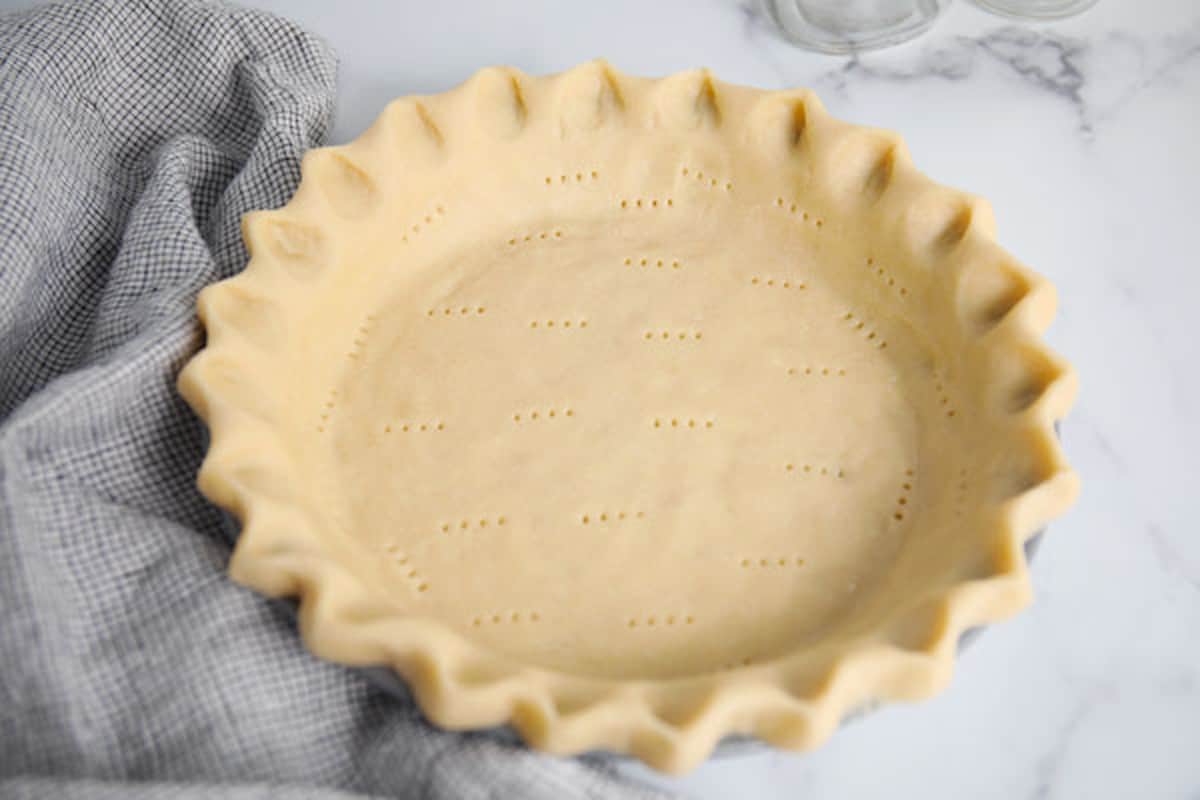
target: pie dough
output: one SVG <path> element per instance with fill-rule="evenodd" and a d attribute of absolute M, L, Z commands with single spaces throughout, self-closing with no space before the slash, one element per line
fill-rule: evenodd
<path fill-rule="evenodd" d="M 489 68 L 446 95 L 396 100 L 357 142 L 307 154 L 297 194 L 284 208 L 247 215 L 243 231 L 252 258 L 244 273 L 205 289 L 198 302 L 208 344 L 183 370 L 179 388 L 213 432 L 198 484 L 244 525 L 231 565 L 233 578 L 270 596 L 299 595 L 303 637 L 314 653 L 350 665 L 388 665 L 405 677 L 430 720 L 453 729 L 512 724 L 531 745 L 561 754 L 600 749 L 628 752 L 665 771 L 694 767 L 723 736 L 742 732 L 791 749 L 820 743 L 847 712 L 871 700 L 923 698 L 947 683 L 961 631 L 1012 614 L 1030 599 L 1022 542 L 1072 501 L 1078 488 L 1053 431 L 1075 395 L 1074 372 L 1039 341 L 1054 312 L 1054 290 L 996 245 L 987 204 L 920 176 L 896 135 L 832 120 L 809 91 L 769 92 L 721 83 L 702 70 L 653 81 L 626 76 L 597 61 L 549 78 Z"/>

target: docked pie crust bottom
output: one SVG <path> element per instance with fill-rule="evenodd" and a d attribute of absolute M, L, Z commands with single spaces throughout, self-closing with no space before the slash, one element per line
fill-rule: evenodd
<path fill-rule="evenodd" d="M 485 241 L 432 256 L 433 267 L 404 281 L 382 280 L 351 305 L 372 317 L 330 388 L 338 394 L 331 414 L 307 434 L 330 482 L 329 510 L 345 497 L 339 526 L 372 563 L 370 579 L 401 608 L 435 616 L 463 635 L 521 661 L 586 676 L 620 678 L 689 676 L 773 658 L 819 639 L 865 597 L 896 556 L 914 525 L 955 524 L 935 517 L 939 502 L 917 485 L 917 468 L 954 424 L 927 390 L 928 374 L 906 377 L 906 368 L 930 359 L 906 319 L 877 320 L 868 292 L 826 274 L 837 257 L 870 281 L 864 255 L 819 252 L 814 232 L 793 229 L 792 219 L 723 218 L 720 231 L 694 230 L 710 199 L 665 180 L 678 207 L 648 220 L 598 205 L 566 222 L 533 211 L 529 225 L 494 228 Z M 354 330 L 366 316 L 341 320 L 341 330 Z"/>
<path fill-rule="evenodd" d="M 895 136 L 832 121 L 808 93 L 769 93 L 720 84 L 702 72 L 643 82 L 595 63 L 549 79 L 490 69 L 447 96 L 397 101 L 357 143 L 309 155 L 300 191 L 286 208 L 246 219 L 253 259 L 245 274 L 206 290 L 200 304 L 210 341 L 181 377 L 181 388 L 215 433 L 200 485 L 213 500 L 237 512 L 246 527 L 233 564 L 235 577 L 270 594 L 301 594 L 305 637 L 320 654 L 353 664 L 388 663 L 407 677 L 431 718 L 452 728 L 512 723 L 534 744 L 562 753 L 603 747 L 633 752 L 663 769 L 690 767 L 724 734 L 744 731 L 793 748 L 819 742 L 847 709 L 876 698 L 924 696 L 946 680 L 959 630 L 1015 612 L 1028 597 L 1022 540 L 1072 500 L 1076 482 L 1052 435 L 1074 392 L 1073 373 L 1037 339 L 1053 313 L 1052 290 L 995 245 L 987 206 L 919 176 Z"/>

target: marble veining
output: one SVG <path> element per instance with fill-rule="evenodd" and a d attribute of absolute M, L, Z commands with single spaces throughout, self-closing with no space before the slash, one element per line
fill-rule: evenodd
<path fill-rule="evenodd" d="M 1088 37 L 1060 34 L 1052 26 L 1026 27 L 1004 23 L 978 34 L 948 36 L 908 45 L 921 48 L 914 55 L 900 60 L 892 58 L 893 51 L 879 51 L 837 59 L 842 63 L 816 75 L 796 76 L 776 59 L 767 60 L 782 82 L 790 84 L 803 77 L 814 88 L 846 94 L 865 81 L 913 85 L 927 80 L 968 81 L 976 74 L 980 59 L 991 59 L 1021 79 L 1030 89 L 1055 96 L 1075 110 L 1081 135 L 1090 136 L 1096 123 L 1106 118 L 1134 93 L 1175 77 L 1174 73 L 1200 57 L 1200 22 L 1183 31 L 1144 38 L 1121 30 L 1108 31 L 1099 36 Z M 742 16 L 746 39 L 752 42 L 775 35 L 772 24 L 756 0 L 744 0 L 736 5 Z M 1105 85 L 1095 90 L 1088 80 L 1104 65 L 1114 63 L 1133 67 L 1115 80 L 1105 80 Z"/>

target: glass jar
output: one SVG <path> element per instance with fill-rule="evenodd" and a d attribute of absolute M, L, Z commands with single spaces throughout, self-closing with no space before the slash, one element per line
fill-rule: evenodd
<path fill-rule="evenodd" d="M 1062 18 L 1079 13 L 1095 5 L 1098 0 L 976 0 L 980 6 L 986 10 L 1002 15 L 1020 18 L 1045 20 Z"/>
<path fill-rule="evenodd" d="M 797 45 L 818 51 L 840 54 L 897 44 L 927 31 L 950 0 L 766 0 L 768 10 L 785 37 Z"/>

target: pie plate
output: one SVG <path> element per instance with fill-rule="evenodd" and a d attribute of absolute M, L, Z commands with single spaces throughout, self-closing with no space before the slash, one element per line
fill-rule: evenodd
<path fill-rule="evenodd" d="M 204 289 L 198 303 L 208 342 L 180 374 L 180 391 L 212 431 L 198 486 L 243 525 L 229 569 L 234 579 L 267 595 L 299 598 L 301 635 L 313 653 L 336 662 L 394 670 L 433 724 L 456 730 L 510 725 L 532 747 L 563 754 L 602 750 L 631 754 L 666 772 L 691 769 L 723 738 L 745 734 L 790 750 L 817 746 L 849 712 L 874 702 L 928 697 L 949 681 L 961 632 L 1014 614 L 1031 598 L 1024 542 L 1073 501 L 1079 487 L 1054 434 L 1077 388 L 1073 370 L 1040 341 L 1056 306 L 1053 288 L 998 246 L 988 205 L 918 174 L 897 135 L 833 120 L 810 91 L 771 92 L 721 83 L 704 70 L 641 80 L 596 61 L 548 78 L 492 67 L 445 94 L 396 100 L 356 142 L 307 154 L 296 194 L 284 208 L 247 214 L 242 225 L 251 260 L 242 274 Z"/>

